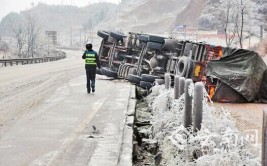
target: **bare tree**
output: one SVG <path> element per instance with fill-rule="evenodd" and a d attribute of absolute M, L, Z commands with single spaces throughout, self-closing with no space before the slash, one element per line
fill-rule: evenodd
<path fill-rule="evenodd" d="M 239 42 L 240 48 L 243 48 L 243 37 L 244 23 L 245 17 L 244 19 L 246 12 L 246 6 L 244 4 L 243 0 L 240 0 L 240 5 L 237 0 L 237 3 L 238 4 L 237 7 L 238 10 L 236 11 L 239 11 L 236 16 L 235 24 L 235 28 L 237 29 L 238 40 Z"/>
<path fill-rule="evenodd" d="M 225 11 L 224 10 L 219 18 L 219 21 L 221 25 L 219 25 L 223 28 L 225 36 L 225 40 L 227 47 L 230 47 L 232 44 L 236 36 L 237 32 L 237 30 L 235 26 L 234 27 L 236 12 L 234 6 L 235 6 L 234 1 L 230 0 L 227 0 L 222 3 L 222 7 Z"/>
<path fill-rule="evenodd" d="M 32 57 L 33 58 L 37 49 L 38 49 L 38 45 L 37 41 L 40 29 L 41 28 L 37 26 L 37 21 L 36 17 L 35 17 L 31 15 L 30 15 L 26 17 L 26 23 L 25 27 L 26 25 L 27 39 L 27 53 L 28 57 Z"/>
<path fill-rule="evenodd" d="M 244 39 L 248 38 L 251 34 L 250 30 L 252 22 L 253 19 L 254 21 L 254 18 L 258 17 L 258 14 L 256 10 L 256 3 L 250 0 L 237 0 L 236 3 L 236 10 L 237 12 L 235 20 L 235 27 L 237 30 L 238 42 L 240 46 L 240 48 L 243 48 L 243 43 Z M 246 31 L 248 32 L 248 36 L 244 36 L 244 32 Z"/>
<path fill-rule="evenodd" d="M 16 27 L 13 25 L 11 25 L 12 31 L 14 32 L 17 44 L 16 43 L 17 47 L 17 54 L 19 58 L 20 56 L 20 58 L 26 55 L 24 54 L 23 53 L 23 49 L 26 43 L 26 35 L 24 30 L 21 24 L 20 24 Z"/>
<path fill-rule="evenodd" d="M 16 40 L 16 45 L 17 47 L 16 52 L 18 56 L 19 58 L 20 56 L 20 58 L 25 56 L 25 54 L 23 54 L 23 49 L 26 43 L 26 35 L 25 30 L 21 22 L 22 21 L 14 20 L 9 19 L 8 21 L 9 25 L 13 32 L 15 36 Z"/>
<path fill-rule="evenodd" d="M 12 30 L 15 35 L 17 46 L 16 52 L 19 58 L 20 57 L 27 57 L 25 58 L 31 57 L 33 58 L 36 53 L 34 52 L 37 50 L 38 46 L 38 38 L 40 29 L 37 25 L 37 20 L 35 16 L 31 15 L 26 15 L 25 18 L 21 19 L 13 20 L 9 20 L 9 23 Z M 26 48 L 26 53 L 24 53 L 24 52 Z"/>
<path fill-rule="evenodd" d="M 226 44 L 227 46 L 231 46 L 234 41 L 239 44 L 240 48 L 243 48 L 243 41 L 250 36 L 250 30 L 252 22 L 257 15 L 255 2 L 250 0 L 233 0 L 235 1 L 229 0 L 223 0 L 221 1 L 222 5 L 220 7 L 223 11 L 223 16 L 221 20 L 220 20 L 225 33 L 225 38 Z M 248 31 L 248 36 L 243 35 L 247 33 L 243 33 Z"/>

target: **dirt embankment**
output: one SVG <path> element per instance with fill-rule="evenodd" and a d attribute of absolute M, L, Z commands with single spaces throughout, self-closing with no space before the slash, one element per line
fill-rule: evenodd
<path fill-rule="evenodd" d="M 190 2 L 188 6 L 180 13 L 177 15 L 176 19 L 175 24 L 193 26 L 198 26 L 199 22 L 199 19 L 203 10 L 205 9 L 207 0 L 190 0 Z"/>

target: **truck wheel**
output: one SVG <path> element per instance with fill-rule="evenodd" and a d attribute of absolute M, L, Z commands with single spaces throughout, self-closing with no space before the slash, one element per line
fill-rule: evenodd
<path fill-rule="evenodd" d="M 141 80 L 141 77 L 137 75 L 129 74 L 127 77 L 127 79 L 128 81 L 137 85 L 139 85 Z"/>
<path fill-rule="evenodd" d="M 107 75 L 105 76 L 110 77 L 117 78 L 118 76 L 116 71 L 113 71 L 109 69 L 104 67 L 103 69 L 102 67 L 102 71 L 101 71 L 103 75 Z"/>
<path fill-rule="evenodd" d="M 164 44 L 166 38 L 159 36 L 149 35 L 148 38 L 149 43 L 150 42 L 154 42 Z"/>
<path fill-rule="evenodd" d="M 152 84 L 152 83 L 144 81 L 140 81 L 140 86 L 141 88 L 149 90 L 153 85 Z"/>
<path fill-rule="evenodd" d="M 110 32 L 110 36 L 116 39 L 117 40 L 121 40 L 122 42 L 124 37 L 126 37 L 122 34 L 120 34 L 116 32 Z"/>
<path fill-rule="evenodd" d="M 183 77 L 185 77 L 187 73 L 188 70 L 190 70 L 191 64 L 190 66 L 191 60 L 189 57 L 187 57 L 184 56 L 180 58 L 178 63 L 176 67 L 176 75 Z"/>
<path fill-rule="evenodd" d="M 158 79 L 160 77 L 148 74 L 142 74 L 141 76 L 141 80 L 147 82 L 154 83 L 155 79 Z"/>
<path fill-rule="evenodd" d="M 97 33 L 98 36 L 106 40 L 108 40 L 109 34 L 106 32 L 101 30 L 100 29 Z"/>
<path fill-rule="evenodd" d="M 150 49 L 155 50 L 159 50 L 160 52 L 161 48 L 162 50 L 163 44 L 154 42 L 148 42 L 147 44 L 147 48 Z"/>
<path fill-rule="evenodd" d="M 139 41 L 142 42 L 146 43 L 150 40 L 148 40 L 148 36 L 144 35 L 139 35 L 138 38 Z"/>

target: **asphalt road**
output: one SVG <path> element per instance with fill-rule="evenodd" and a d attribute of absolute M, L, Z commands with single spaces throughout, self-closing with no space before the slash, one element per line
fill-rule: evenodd
<path fill-rule="evenodd" d="M 82 51 L 68 51 L 66 59 L 59 61 L 40 64 L 0 68 L 0 166 L 23 166 L 64 165 L 74 166 L 97 165 L 116 165 L 120 154 L 123 127 L 127 108 L 131 85 L 125 82 L 113 81 L 101 76 L 97 76 L 96 89 L 95 94 L 87 94 L 85 86 L 85 77 L 84 64 L 81 58 Z"/>

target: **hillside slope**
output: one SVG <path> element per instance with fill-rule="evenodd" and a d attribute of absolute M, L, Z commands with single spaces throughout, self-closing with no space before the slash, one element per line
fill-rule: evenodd
<path fill-rule="evenodd" d="M 190 2 L 186 8 L 181 12 L 178 14 L 174 23 L 174 25 L 185 25 L 194 26 L 198 26 L 200 17 L 203 11 L 207 6 L 207 0 L 190 0 Z"/>
<path fill-rule="evenodd" d="M 178 25 L 196 26 L 201 28 L 217 30 L 217 22 L 216 22 L 223 12 L 223 8 L 219 5 L 225 0 L 145 0 L 123 0 L 119 5 L 117 5 L 110 3 L 102 3 L 94 4 L 81 8 L 73 6 L 52 5 L 40 4 L 26 11 L 21 12 L 20 14 L 12 13 L 6 16 L 0 23 L 0 35 L 11 35 L 12 31 L 10 28 L 10 24 L 15 24 L 26 15 L 31 15 L 37 18 L 38 26 L 41 27 L 42 31 L 53 30 L 63 33 L 63 37 L 72 35 L 79 39 L 83 32 L 85 37 L 87 32 L 92 29 L 95 31 L 99 29 L 112 30 L 118 30 L 126 32 L 130 31 L 148 33 L 161 33 L 170 32 Z M 252 0 L 257 3 L 258 10 L 262 15 L 266 17 L 267 9 L 267 0 Z M 257 29 L 259 24 L 255 24 Z M 266 18 L 265 23 L 266 25 L 267 20 Z"/>
<path fill-rule="evenodd" d="M 42 31 L 51 30 L 63 31 L 71 29 L 89 29 L 91 28 L 106 17 L 113 14 L 118 6 L 112 3 L 102 3 L 94 4 L 80 8 L 75 6 L 59 5 L 47 5 L 40 2 L 38 5 L 28 10 L 20 12 L 20 14 L 12 13 L 3 18 L 0 24 L 0 35 L 6 34 L 13 34 L 10 30 L 10 25 L 15 25 L 17 24 L 18 16 L 22 20 L 30 16 L 34 17 L 39 28 L 41 26 Z M 17 17 L 15 20 L 14 16 Z"/>
<path fill-rule="evenodd" d="M 170 31 L 170 27 L 176 19 L 177 14 L 178 14 L 185 9 L 189 2 L 189 0 L 167 0 L 169 1 L 163 0 L 135 0 L 133 4 L 133 0 L 127 0 L 129 1 L 124 1 L 118 6 L 118 10 L 116 14 L 103 20 L 97 27 L 101 29 L 119 29 L 124 31 L 147 32 L 154 33 Z"/>

